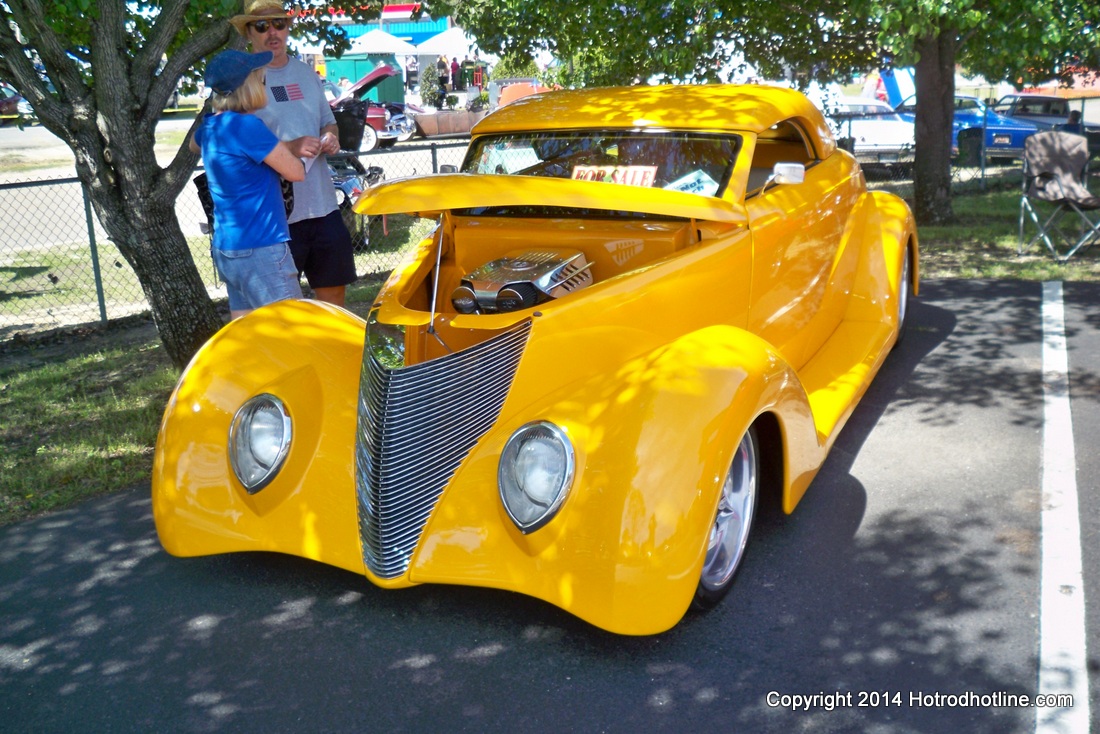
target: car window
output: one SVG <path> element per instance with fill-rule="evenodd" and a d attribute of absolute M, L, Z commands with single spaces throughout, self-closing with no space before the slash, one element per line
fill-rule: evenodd
<path fill-rule="evenodd" d="M 622 185 L 682 191 L 709 196 L 720 196 L 728 182 L 740 143 L 739 136 L 675 132 L 606 131 L 517 133 L 482 137 L 473 141 L 462 170 L 469 173 L 540 176 L 605 182 Z"/>
<path fill-rule="evenodd" d="M 966 111 L 980 110 L 981 108 L 978 100 L 967 98 L 955 98 L 955 110 Z"/>
<path fill-rule="evenodd" d="M 1057 100 L 1050 100 L 1045 103 L 1043 111 L 1045 114 L 1060 116 L 1064 116 L 1068 115 L 1066 100 L 1059 99 Z"/>
<path fill-rule="evenodd" d="M 771 177 L 775 163 L 801 163 L 808 168 L 818 161 L 802 128 L 796 121 L 788 120 L 777 124 L 760 134 L 755 147 L 746 191 L 750 196 L 760 192 L 766 181 Z"/>

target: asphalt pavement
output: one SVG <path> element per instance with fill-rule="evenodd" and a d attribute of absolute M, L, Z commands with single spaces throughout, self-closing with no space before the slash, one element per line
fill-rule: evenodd
<path fill-rule="evenodd" d="M 846 427 L 824 468 L 793 515 L 760 517 L 735 589 L 709 614 L 691 614 L 668 633 L 638 639 L 607 634 L 537 600 L 494 590 L 439 586 L 385 592 L 356 575 L 301 559 L 262 553 L 183 559 L 168 556 L 157 544 L 147 485 L 0 530 L 0 725 L 5 731 L 138 732 L 832 732 L 999 734 L 1036 731 L 1036 709 L 1012 704 L 1039 691 L 1043 404 L 1041 284 L 985 281 L 933 281 L 912 305 L 910 328 Z M 1097 597 L 1100 461 L 1095 450 L 1100 432 L 1100 285 L 1066 283 L 1064 295 L 1074 442 L 1077 449 L 1086 599 Z M 1094 703 L 1099 614 L 1093 604 L 1086 616 Z"/>

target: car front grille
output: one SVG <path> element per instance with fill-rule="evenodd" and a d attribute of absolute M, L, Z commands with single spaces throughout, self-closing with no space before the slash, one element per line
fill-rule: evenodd
<path fill-rule="evenodd" d="M 380 325 L 370 320 L 360 382 L 356 455 L 356 474 L 360 535 L 365 566 L 379 578 L 394 578 L 406 572 L 423 529 L 444 488 L 468 453 L 496 420 L 511 385 L 531 328 L 527 321 L 476 346 L 415 365 L 401 366 L 404 336 L 400 328 Z"/>

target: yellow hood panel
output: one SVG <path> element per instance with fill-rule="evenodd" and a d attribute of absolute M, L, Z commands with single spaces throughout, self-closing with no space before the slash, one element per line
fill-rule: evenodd
<path fill-rule="evenodd" d="M 411 213 L 432 218 L 448 210 L 487 207 L 531 205 L 633 212 L 680 218 L 739 224 L 748 221 L 743 207 L 722 199 L 681 192 L 616 184 L 545 177 L 473 174 L 442 174 L 390 181 L 371 187 L 357 201 L 354 208 L 357 213 L 373 216 L 386 214 Z"/>

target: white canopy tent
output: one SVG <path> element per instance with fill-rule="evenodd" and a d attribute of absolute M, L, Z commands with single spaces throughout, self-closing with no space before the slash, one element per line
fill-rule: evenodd
<path fill-rule="evenodd" d="M 347 53 L 354 54 L 390 54 L 406 56 L 416 55 L 419 53 L 417 47 L 393 35 L 378 29 L 373 29 L 351 41 L 351 45 Z"/>
<path fill-rule="evenodd" d="M 416 46 L 416 54 L 424 56 L 433 56 L 444 55 L 450 58 L 472 56 L 476 48 L 476 41 L 465 33 L 461 28 L 455 26 L 430 38 Z"/>

